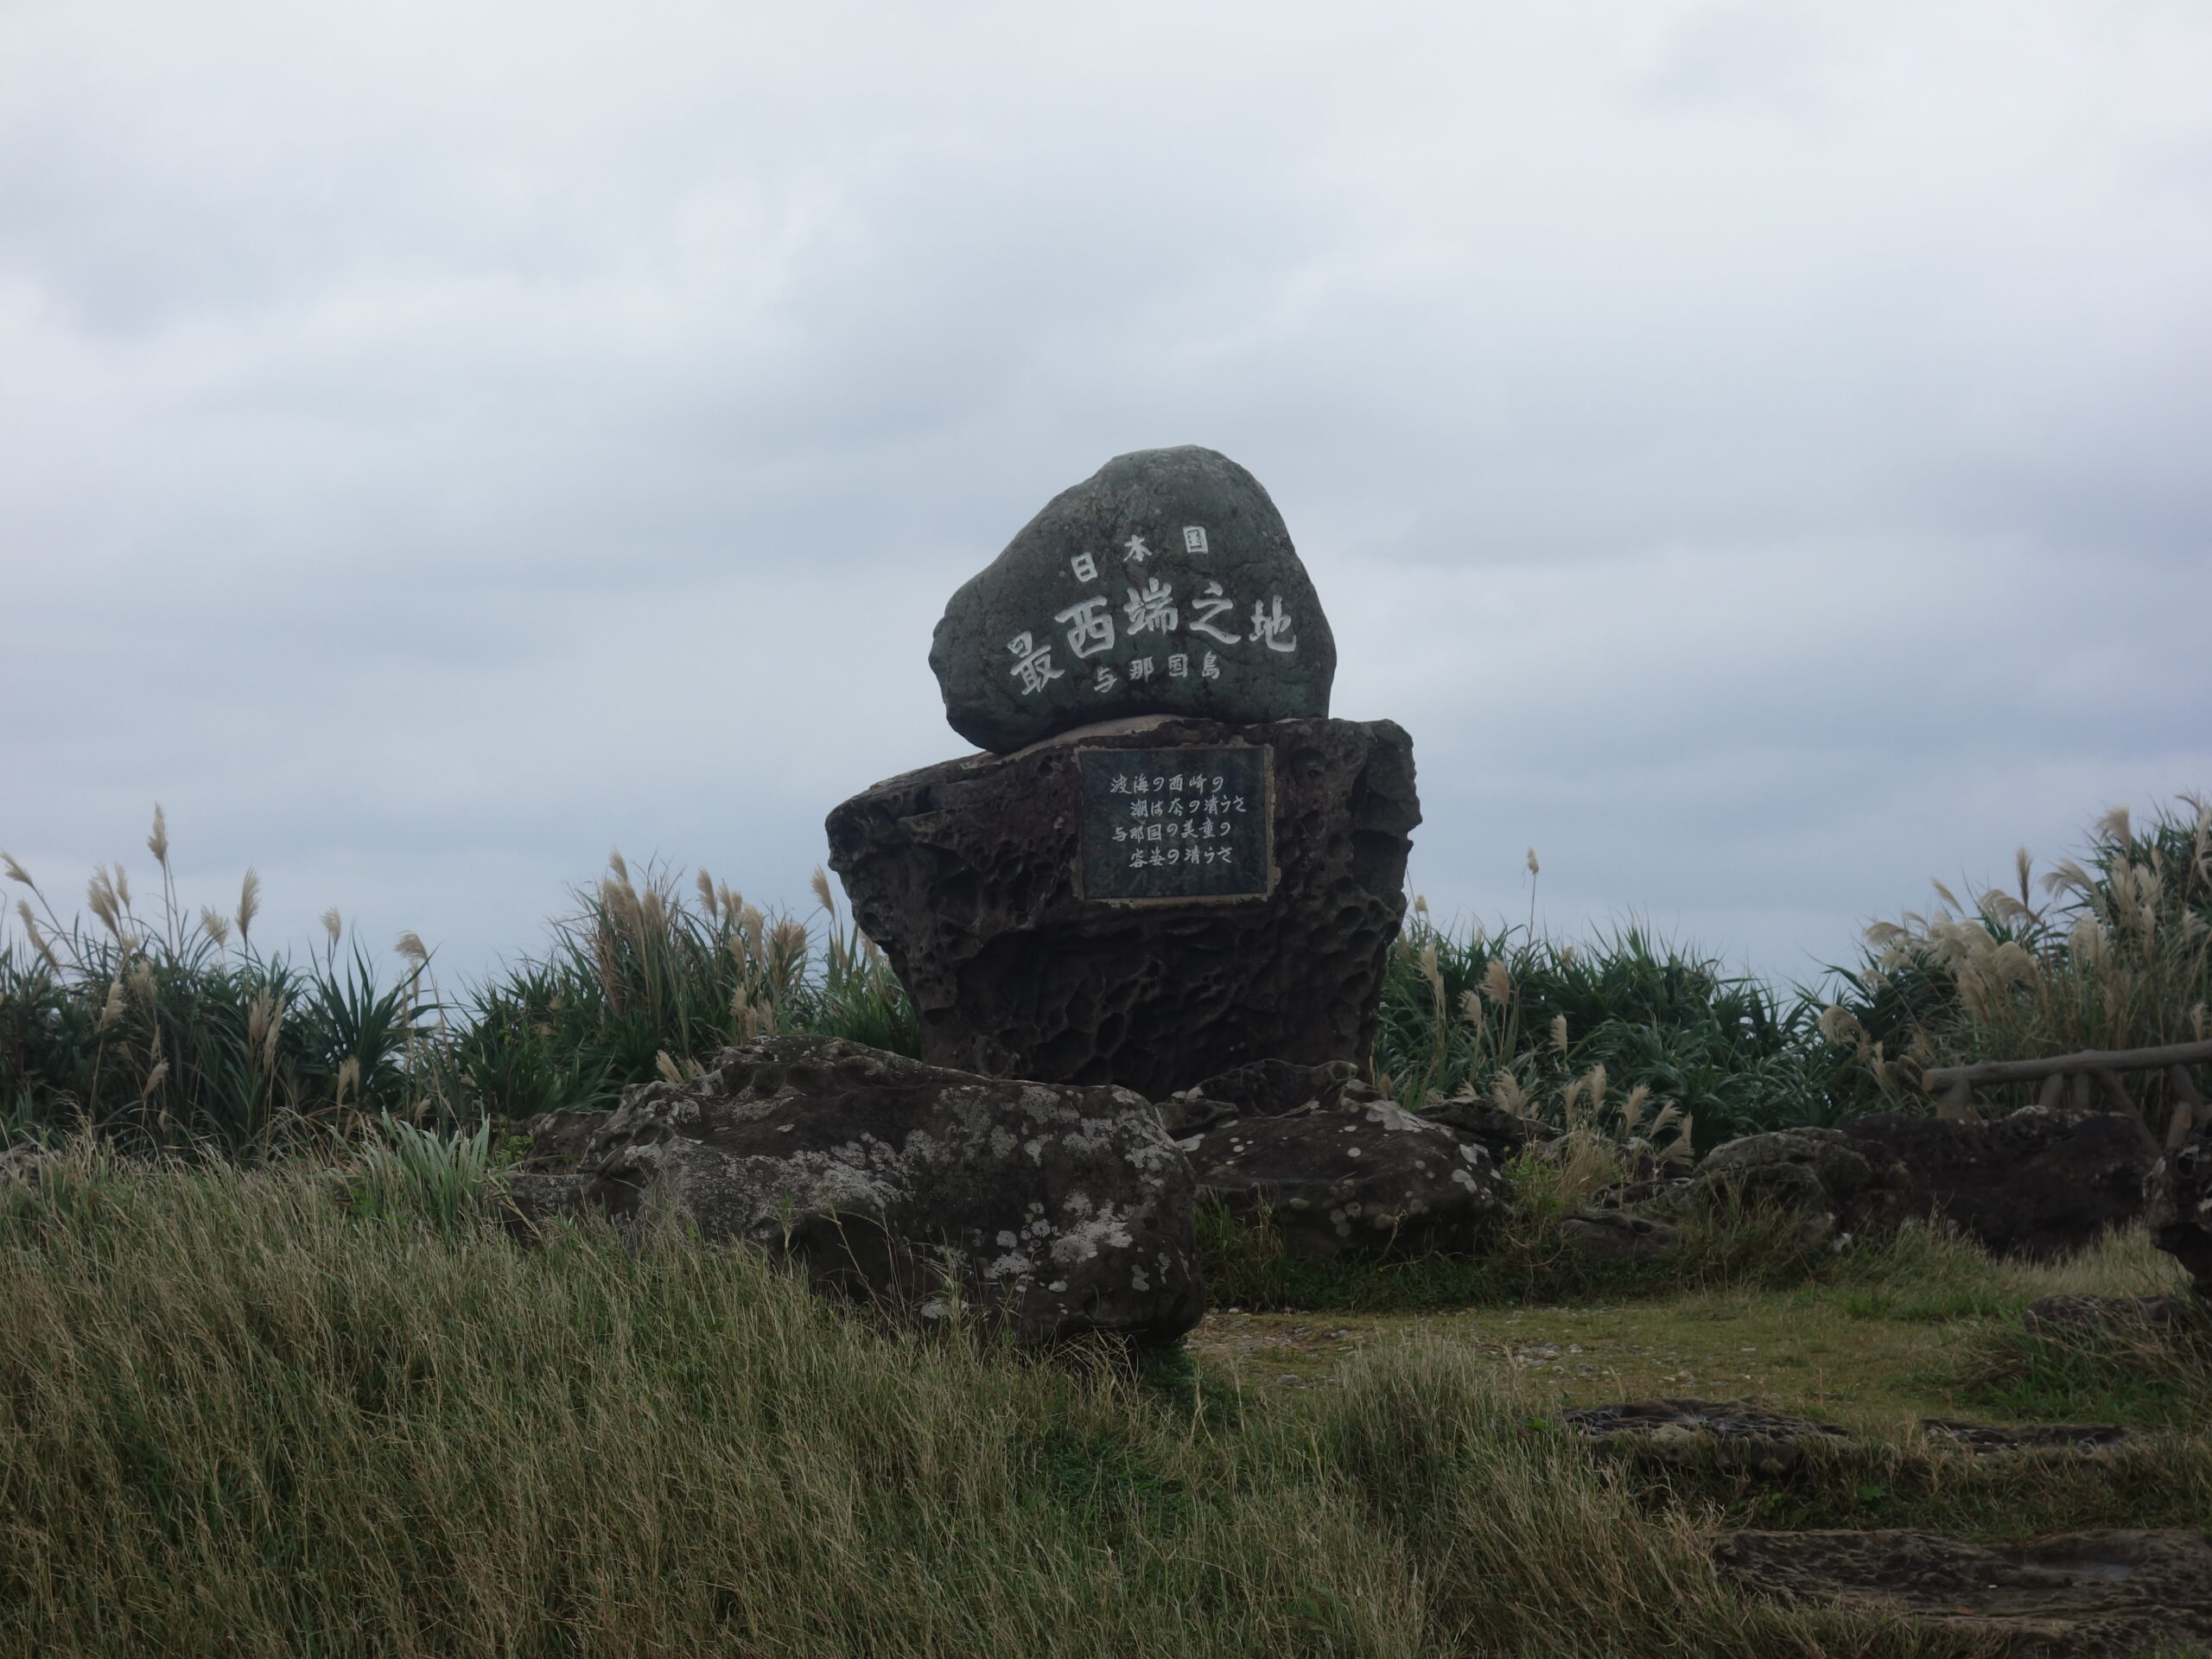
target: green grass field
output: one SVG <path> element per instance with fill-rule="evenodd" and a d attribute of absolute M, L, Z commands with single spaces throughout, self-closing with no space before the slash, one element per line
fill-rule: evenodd
<path fill-rule="evenodd" d="M 2212 1453 L 2202 1370 L 2142 1392 L 2021 1346 L 2011 1315 L 2048 1287 L 2134 1290 L 2161 1282 L 2164 1262 L 2129 1239 L 2061 1271 L 2011 1268 L 1928 1238 L 1796 1288 L 1717 1286 L 1578 1308 L 1497 1304 L 1409 1314 L 1215 1314 L 1179 1354 L 1025 1358 L 965 1333 L 930 1339 L 818 1300 L 748 1257 L 670 1236 L 637 1249 L 588 1228 L 531 1249 L 421 1193 L 364 1204 L 359 1169 L 122 1166 L 83 1147 L 40 1183 L 0 1193 L 0 1650 L 27 1654 L 484 1655 L 1893 1654 L 1951 1651 L 1856 1615 L 1745 1601 L 1715 1580 L 1703 1542 L 1716 1524 L 1915 1525 L 1992 1538 L 2088 1524 L 2199 1524 L 2212 1510 Z M 1766 1399 L 1863 1430 L 1862 1445 L 1815 1457 L 1781 1484 L 1691 1464 L 1643 1468 L 1601 1461 L 1558 1426 L 1560 1403 L 1649 1390 Z M 1986 1460 L 1919 1444 L 1907 1420 L 1929 1409 L 2117 1417 L 2156 1431 L 2150 1445 L 2087 1461 Z"/>
<path fill-rule="evenodd" d="M 496 1225 L 500 1163 L 531 1114 L 610 1103 L 629 1083 L 691 1075 L 722 1046 L 765 1031 L 820 1031 L 912 1052 L 915 1024 L 894 977 L 818 880 L 816 915 L 769 918 L 718 882 L 613 865 L 535 957 L 480 985 L 443 989 L 412 935 L 386 976 L 332 913 L 327 943 L 298 963 L 253 945 L 256 883 L 224 914 L 180 902 L 157 816 L 158 898 L 138 906 L 119 867 L 95 874 L 87 922 L 63 916 L 12 859 L 25 896 L 0 947 L 0 1141 L 59 1148 L 0 1196 L 0 1653 L 542 1656 L 1740 1655 L 1967 1653 L 1968 1643 L 1843 1611 L 1747 1600 L 1715 1578 L 1707 1543 L 1727 1525 L 1916 1528 L 1993 1541 L 2094 1526 L 2212 1526 L 2212 1347 L 2202 1332 L 2096 1347 L 2028 1336 L 2019 1311 L 2045 1293 L 2166 1293 L 2182 1275 L 2134 1234 L 2060 1267 L 2020 1267 L 1925 1229 L 1841 1252 L 1804 1247 L 1790 1218 L 1750 1213 L 1691 1219 L 1680 1252 L 1643 1267 L 1597 1264 L 1561 1247 L 1557 1220 L 1619 1171 L 1632 1134 L 1690 1142 L 1916 1103 L 1929 1065 L 2203 1036 L 2212 1024 L 2212 815 L 2194 808 L 2139 830 L 2109 817 L 2037 906 L 2031 882 L 1876 930 L 1866 958 L 1822 987 L 1782 992 L 1634 931 L 1584 945 L 1433 926 L 1420 906 L 1391 957 L 1373 1069 L 1407 1103 L 1475 1095 L 1569 1129 L 1550 1159 L 1516 1162 L 1510 1211 L 1474 1254 L 1377 1263 L 1294 1258 L 1267 1230 L 1201 1217 L 1212 1313 L 1173 1351 L 1022 1355 L 967 1330 L 926 1338 L 872 1311 L 826 1305 L 745 1254 L 581 1227 L 524 1249 Z M 1706 1456 L 1602 1458 L 1561 1425 L 1562 1409 L 1641 1396 L 1741 1398 L 1854 1431 L 1774 1477 Z M 1919 1436 L 1925 1416 L 2126 1425 L 2138 1441 L 2098 1456 L 1979 1458 Z M 2167 1106 L 2154 1077 L 2138 1102 L 2155 1124 Z"/>

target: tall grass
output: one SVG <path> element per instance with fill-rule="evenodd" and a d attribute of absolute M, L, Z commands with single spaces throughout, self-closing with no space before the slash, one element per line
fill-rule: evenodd
<path fill-rule="evenodd" d="M 251 930 L 259 909 L 259 880 L 248 870 L 233 911 L 188 912 L 175 893 L 165 819 L 157 807 L 148 844 L 160 876 L 159 913 L 142 916 L 122 866 L 96 868 L 86 894 L 92 924 L 78 915 L 65 922 L 29 872 L 3 854 L 7 877 L 27 890 L 16 906 L 22 939 L 0 942 L 0 1109 L 15 1132 L 86 1128 L 137 1147 L 176 1147 L 207 1142 L 234 1154 L 263 1153 L 321 1129 L 348 1133 L 366 1116 L 423 1109 L 423 1077 L 437 1042 L 435 1000 L 426 982 L 427 952 L 407 935 L 407 969 L 385 984 L 357 945 L 346 950 L 338 912 L 326 913 L 327 944 L 301 967 L 255 949 Z"/>
<path fill-rule="evenodd" d="M 721 1046 L 775 1031 L 821 1031 L 902 1052 L 918 1052 L 918 1027 L 887 961 L 841 911 L 825 874 L 815 873 L 819 923 L 766 915 L 701 872 L 688 899 L 665 870 L 633 876 L 619 854 L 570 916 L 554 923 L 551 949 L 448 1001 L 429 978 L 429 953 L 411 931 L 399 937 L 397 973 L 383 976 L 334 909 L 323 916 L 326 937 L 301 965 L 253 944 L 260 882 L 249 870 L 234 909 L 188 911 L 175 894 L 165 822 L 158 808 L 148 844 L 160 878 L 159 912 L 143 915 L 121 864 L 96 869 L 82 911 L 64 918 L 29 872 L 10 856 L 0 868 L 22 888 L 12 937 L 0 937 L 0 1129 L 7 1139 L 87 1128 L 137 1148 L 207 1146 L 251 1158 L 330 1135 L 350 1140 L 386 1116 L 450 1125 L 612 1103 L 626 1084 L 695 1074 Z"/>
<path fill-rule="evenodd" d="M 836 1312 L 753 1258 L 671 1236 L 633 1248 L 587 1228 L 525 1251 L 488 1229 L 365 1219 L 310 1167 L 117 1168 L 81 1149 L 0 1202 L 0 1651 L 74 1654 L 452 1655 L 1128 1656 L 1694 1653 L 1713 1656 L 1940 1651 L 1859 1615 L 1743 1602 L 1715 1581 L 1694 1510 L 1637 1490 L 1484 1380 L 1479 1363 L 1439 1344 L 1355 1364 L 1337 1389 L 1300 1400 L 1158 1386 L 1106 1362 L 1019 1363 L 977 1338 L 906 1336 Z"/>
<path fill-rule="evenodd" d="M 2111 811 L 2093 828 L 2083 859 L 2063 859 L 2038 880 L 2028 849 L 2017 853 L 2014 889 L 1988 888 L 1969 906 L 1937 881 L 1938 908 L 1869 928 L 1867 961 L 1843 976 L 1844 994 L 1823 1014 L 1822 1028 L 1866 1090 L 1900 1099 L 1922 1099 L 1921 1076 L 1933 1067 L 2202 1040 L 2212 1030 L 2212 803 L 2186 797 L 2138 827 L 2125 807 Z M 2171 1104 L 2166 1076 L 2150 1072 L 2129 1079 L 2154 1128 L 2163 1125 Z M 2035 1085 L 2016 1085 L 2003 1098 L 2022 1104 L 2035 1092 Z"/>
<path fill-rule="evenodd" d="M 905 1054 L 919 1052 L 918 1025 L 886 958 L 840 911 L 826 874 L 817 868 L 811 883 L 823 918 L 817 935 L 798 918 L 767 916 L 702 869 L 688 898 L 670 872 L 651 868 L 635 878 L 618 851 L 595 887 L 578 891 L 575 912 L 555 924 L 552 948 L 472 993 L 468 1022 L 452 1058 L 462 1093 L 494 1114 L 518 1119 L 543 1110 L 608 1103 L 624 1085 L 663 1077 L 676 1080 L 696 1074 L 721 1047 L 777 1032 L 823 1032 Z"/>
<path fill-rule="evenodd" d="M 329 912 L 327 942 L 299 966 L 253 946 L 259 884 L 249 871 L 233 910 L 188 912 L 177 900 L 159 809 L 149 849 L 162 883 L 158 915 L 142 917 L 120 865 L 95 871 L 82 916 L 67 921 L 14 859 L 3 868 L 23 887 L 15 937 L 0 938 L 0 1124 L 10 1135 L 87 1126 L 140 1145 L 178 1147 L 202 1141 L 247 1154 L 328 1127 L 350 1134 L 386 1113 L 454 1125 L 611 1103 L 626 1084 L 693 1074 L 723 1046 L 768 1032 L 823 1032 L 913 1055 L 919 1027 L 898 980 L 817 870 L 815 917 L 769 916 L 702 871 L 687 885 L 658 867 L 634 874 L 620 855 L 553 927 L 549 948 L 448 999 L 435 990 L 420 941 L 402 936 L 403 967 L 388 982 Z M 2082 861 L 2064 860 L 2044 878 L 2041 905 L 2023 852 L 2016 892 L 1990 890 L 1967 907 L 1939 886 L 1942 908 L 1872 929 L 1866 959 L 1822 989 L 1780 989 L 1632 926 L 1576 944 L 1514 927 L 1459 933 L 1437 926 L 1420 899 L 1387 964 L 1372 1063 L 1379 1077 L 1411 1107 L 1437 1096 L 1473 1097 L 1620 1141 L 1690 1131 L 1699 1149 L 1744 1133 L 1927 1104 L 1920 1077 L 1936 1065 L 2179 1041 L 2212 1033 L 2212 814 L 2193 801 L 2137 829 L 2123 810 L 2100 823 Z M 2165 1078 L 2133 1083 L 2155 1125 L 2164 1116 Z"/>
<path fill-rule="evenodd" d="M 1476 1096 L 1566 1126 L 1587 1122 L 1634 1133 L 1670 1106 L 1693 1123 L 1700 1147 L 1756 1130 L 1829 1120 L 1834 1116 L 1834 1075 L 1847 1061 L 1817 1040 L 1818 1005 L 1801 995 L 1788 1001 L 1758 979 L 1725 971 L 1718 962 L 1669 945 L 1632 926 L 1579 945 L 1507 927 L 1492 936 L 1478 927 L 1461 936 L 1434 925 L 1420 899 L 1391 954 L 1382 1004 L 1375 1063 L 1387 1085 L 1416 1109 L 1431 1095 Z"/>

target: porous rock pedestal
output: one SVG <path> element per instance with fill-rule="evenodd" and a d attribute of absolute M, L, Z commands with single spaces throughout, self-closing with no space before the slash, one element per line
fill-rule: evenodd
<path fill-rule="evenodd" d="M 521 1225 L 579 1211 L 601 1211 L 624 1224 L 660 1213 L 711 1240 L 749 1244 L 803 1268 L 818 1287 L 941 1317 L 952 1285 L 979 1315 L 1038 1344 L 1103 1333 L 1151 1344 L 1171 1340 L 1197 1323 L 1205 1306 L 1195 1260 L 1193 1176 L 1149 1103 L 1127 1090 L 1000 1080 L 942 1070 L 837 1039 L 772 1036 L 722 1053 L 715 1067 L 688 1084 L 652 1083 L 630 1090 L 613 1113 L 549 1113 L 532 1124 L 532 1158 L 510 1186 Z"/>
<path fill-rule="evenodd" d="M 1409 832 L 1420 820 L 1409 737 L 1394 722 L 1302 719 L 1243 725 L 1155 715 L 1078 729 L 1010 754 L 954 760 L 880 783 L 834 809 L 827 822 L 831 858 L 865 933 L 885 950 L 915 1005 L 928 1061 L 989 1075 L 1127 1086 L 1157 1100 L 1231 1067 L 1259 1059 L 1366 1065 L 1388 951 L 1402 921 Z M 1078 890 L 1083 791 L 1077 756 L 1083 748 L 1166 749 L 1261 746 L 1272 752 L 1274 884 L 1264 898 L 1154 899 L 1137 904 L 1083 898 Z"/>

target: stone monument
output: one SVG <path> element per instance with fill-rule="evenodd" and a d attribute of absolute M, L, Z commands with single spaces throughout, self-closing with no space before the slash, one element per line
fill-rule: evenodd
<path fill-rule="evenodd" d="M 1186 447 L 1127 454 L 1054 499 L 950 602 L 930 652 L 952 728 L 986 751 L 874 785 L 829 815 L 830 853 L 862 928 L 884 950 L 915 1004 L 929 1062 L 995 1076 L 1128 1086 L 1154 1099 L 1253 1060 L 1367 1065 L 1387 953 L 1401 924 L 1409 832 L 1420 821 L 1409 737 L 1396 724 L 1329 719 L 1335 643 L 1279 512 L 1254 476 L 1216 451 Z"/>

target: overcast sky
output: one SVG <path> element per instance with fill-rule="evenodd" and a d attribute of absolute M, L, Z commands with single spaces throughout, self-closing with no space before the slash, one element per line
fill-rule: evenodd
<path fill-rule="evenodd" d="M 1397 719 L 1414 734 L 1424 808 L 1413 880 L 1441 915 L 1526 917 L 1528 847 L 1542 858 L 1538 910 L 1557 933 L 1631 918 L 1783 979 L 1844 957 L 1865 920 L 1925 901 L 1928 880 L 2001 876 L 2019 842 L 2055 858 L 2106 808 L 2212 786 L 2212 12 L 2199 3 L 779 3 L 0 0 L 0 843 L 68 900 L 98 859 L 149 874 L 143 836 L 160 800 L 188 898 L 226 905 L 257 865 L 273 941 L 336 905 L 378 951 L 410 927 L 461 976 L 527 950 L 610 849 L 709 869 L 757 899 L 803 905 L 828 808 L 876 779 L 958 753 L 925 658 L 943 602 L 1052 495 L 1124 450 L 1195 442 L 1244 462 L 1275 496 L 1328 609 L 1341 653 L 1335 713 Z"/>

